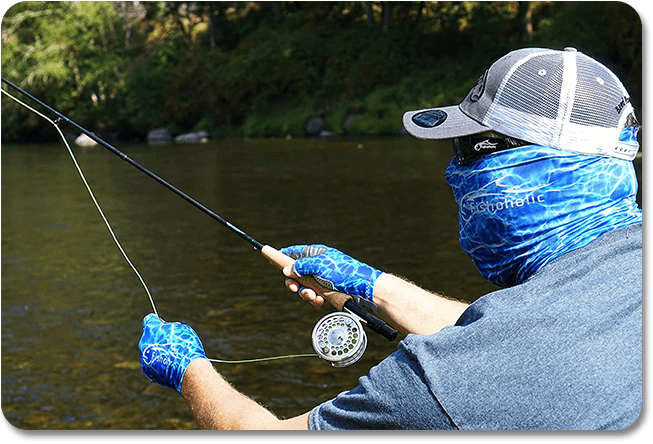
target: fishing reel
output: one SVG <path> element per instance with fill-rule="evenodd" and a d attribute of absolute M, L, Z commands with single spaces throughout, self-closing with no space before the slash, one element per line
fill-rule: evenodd
<path fill-rule="evenodd" d="M 328 362 L 335 367 L 345 367 L 353 364 L 361 358 L 367 346 L 367 335 L 361 324 L 364 323 L 367 328 L 392 342 L 397 336 L 398 332 L 384 321 L 365 310 L 362 305 L 375 311 L 376 305 L 358 298 L 353 298 L 346 301 L 343 305 L 343 311 L 335 312 L 324 316 L 315 326 L 311 335 L 313 347 L 319 357 Z"/>
<path fill-rule="evenodd" d="M 367 344 L 367 336 L 358 317 L 348 312 L 334 312 L 323 317 L 315 326 L 312 332 L 312 344 L 314 349 L 321 359 L 325 360 L 334 367 L 343 367 L 351 365 L 361 358 L 365 351 Z"/>

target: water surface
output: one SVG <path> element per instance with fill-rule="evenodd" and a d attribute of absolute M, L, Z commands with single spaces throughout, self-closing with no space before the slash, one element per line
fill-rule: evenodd
<path fill-rule="evenodd" d="M 80 180 L 63 145 L 2 145 L 2 410 L 9 423 L 23 429 L 191 429 L 197 427 L 187 405 L 177 393 L 149 382 L 140 372 L 138 349 L 142 318 L 152 310 L 142 287 L 116 248 Z M 219 141 L 200 145 L 118 146 L 128 155 L 265 244 L 278 248 L 297 243 L 326 243 L 380 269 L 406 277 L 420 285 L 470 302 L 495 288 L 483 280 L 457 243 L 457 208 L 442 175 L 450 157 L 449 147 L 411 139 L 370 141 Z M 238 359 L 312 352 L 310 334 L 315 323 L 331 309 L 312 307 L 284 288 L 282 275 L 247 243 L 146 176 L 103 149 L 75 149 L 79 162 L 119 239 L 151 289 L 160 315 L 166 320 L 190 323 L 201 337 L 209 358 Z M 215 366 L 239 389 L 284 417 L 298 415 L 356 385 L 359 378 L 398 346 L 370 332 L 368 350 L 359 362 L 347 368 L 334 368 L 315 357 L 262 363 Z"/>

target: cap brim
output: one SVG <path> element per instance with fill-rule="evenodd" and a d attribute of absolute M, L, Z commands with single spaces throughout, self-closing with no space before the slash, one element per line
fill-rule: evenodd
<path fill-rule="evenodd" d="M 406 112 L 403 117 L 403 124 L 408 133 L 415 137 L 423 139 L 450 139 L 463 136 L 475 134 L 490 130 L 492 129 L 485 126 L 472 119 L 462 112 L 458 106 L 452 106 L 411 111 Z"/>

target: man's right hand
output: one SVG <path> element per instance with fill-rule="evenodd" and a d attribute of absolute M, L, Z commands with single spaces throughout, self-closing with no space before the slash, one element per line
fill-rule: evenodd
<path fill-rule="evenodd" d="M 286 281 L 287 287 L 293 291 L 299 292 L 303 298 L 318 306 L 323 304 L 324 300 L 312 290 L 302 287 L 294 278 L 311 275 L 322 285 L 330 289 L 353 296 L 361 297 L 373 303 L 374 284 L 382 272 L 351 257 L 333 248 L 317 244 L 319 245 L 300 245 L 288 247 L 281 250 L 282 253 L 296 260 L 293 267 L 284 270 L 284 274 L 291 279 Z"/>
<path fill-rule="evenodd" d="M 429 292 L 410 282 L 388 273 L 383 273 L 346 255 L 338 250 L 321 245 L 300 245 L 282 249 L 281 252 L 297 260 L 293 266 L 286 267 L 283 271 L 286 278 L 286 286 L 292 291 L 300 293 L 301 297 L 315 306 L 324 305 L 324 299 L 313 290 L 302 286 L 294 279 L 310 274 L 318 278 L 331 281 L 335 290 L 354 296 L 359 296 L 371 301 L 377 306 L 379 315 L 405 334 L 409 333 L 427 335 L 435 333 L 446 326 L 453 325 L 469 305 L 465 302 L 453 300 L 440 294 Z"/>

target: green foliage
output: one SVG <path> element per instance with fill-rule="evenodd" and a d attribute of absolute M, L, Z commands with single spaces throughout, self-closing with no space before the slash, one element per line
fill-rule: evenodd
<path fill-rule="evenodd" d="M 532 41 L 525 43 L 518 2 L 69 2 L 19 2 L 8 10 L 2 21 L 2 73 L 85 127 L 130 137 L 164 125 L 174 132 L 203 129 L 214 135 L 243 135 L 251 137 L 303 136 L 305 121 L 313 114 L 323 115 L 326 129 L 338 134 L 350 112 L 358 115 L 349 132 L 356 134 L 397 134 L 401 129 L 401 115 L 405 109 L 458 103 L 488 65 L 508 51 L 524 45 L 555 47 L 573 46 L 606 62 L 624 81 L 636 106 L 641 106 L 642 28 L 638 16 L 628 5 L 617 2 L 520 2 L 530 6 L 533 19 Z M 37 117 L 22 111 L 2 97 L 2 140 L 27 140 L 51 137 Z"/>
<path fill-rule="evenodd" d="M 130 125 L 136 133 L 144 133 L 151 129 L 160 127 L 166 124 L 163 113 L 164 91 L 158 88 L 152 88 L 152 85 L 163 85 L 167 83 L 169 74 L 165 68 L 159 67 L 152 61 L 157 59 L 156 54 L 153 58 L 134 65 L 131 69 L 126 85 L 126 92 L 122 98 L 123 104 L 118 111 L 118 122 L 122 125 Z"/>
<path fill-rule="evenodd" d="M 628 90 L 635 106 L 640 109 L 642 105 L 642 25 L 640 17 L 632 7 L 622 2 L 562 2 L 554 8 L 549 6 L 535 12 L 535 18 L 539 23 L 539 30 L 535 37 L 537 43 L 557 47 L 574 46 L 579 50 L 600 60 L 618 75 Z"/>
<path fill-rule="evenodd" d="M 2 59 L 3 75 L 21 82 L 26 87 L 63 110 L 69 112 L 71 117 L 82 122 L 96 123 L 117 98 L 123 93 L 123 84 L 116 74 L 120 61 L 120 41 L 124 37 L 114 9 L 109 2 L 24 2 L 13 6 L 2 20 Z"/>
<path fill-rule="evenodd" d="M 308 105 L 300 106 L 285 106 L 269 114 L 255 113 L 247 117 L 242 127 L 242 135 L 246 137 L 256 138 L 271 137 L 283 137 L 287 136 L 298 137 L 302 137 L 305 133 L 304 127 L 309 118 L 314 115 L 314 108 Z"/>

